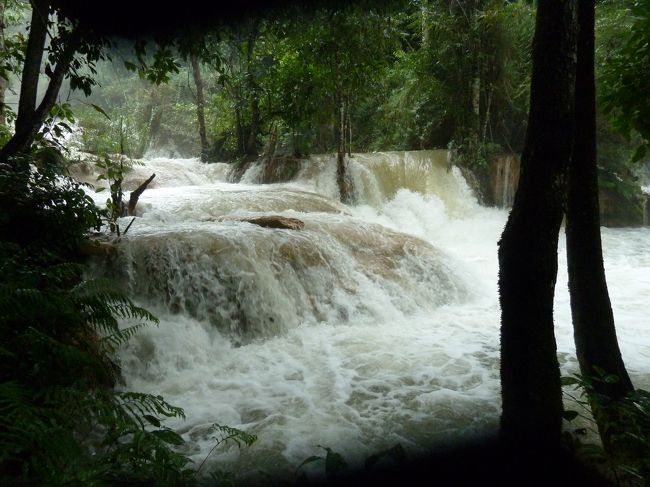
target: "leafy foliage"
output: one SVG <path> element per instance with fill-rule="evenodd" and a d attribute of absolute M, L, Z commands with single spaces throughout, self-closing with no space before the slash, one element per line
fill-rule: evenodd
<path fill-rule="evenodd" d="M 619 446 L 610 452 L 598 444 L 583 440 L 588 431 L 582 426 L 565 433 L 565 440 L 568 445 L 580 455 L 609 470 L 617 482 L 639 479 L 647 483 L 650 479 L 650 393 L 639 388 L 622 399 L 616 401 L 595 392 L 594 385 L 597 382 L 611 383 L 620 381 L 616 375 L 606 373 L 601 369 L 595 368 L 597 375 L 592 377 L 586 377 L 576 373 L 562 378 L 562 385 L 567 388 L 572 387 L 572 391 L 564 393 L 573 400 L 580 410 L 565 410 L 564 419 L 571 422 L 579 418 L 585 420 L 594 434 L 596 425 L 590 413 L 593 407 L 603 410 L 613 410 L 616 414 L 608 414 L 607 417 L 617 418 L 615 422 L 605 423 L 605 434 L 609 436 L 611 444 Z"/>
<path fill-rule="evenodd" d="M 0 467 L 2 484 L 83 484 L 154 479 L 162 484 L 173 484 L 190 477 L 187 458 L 171 449 L 184 441 L 162 423 L 165 418 L 183 417 L 183 410 L 165 403 L 163 397 L 131 392 L 116 393 L 112 387 L 120 378 L 114 352 L 145 324 L 158 321 L 148 311 L 136 305 L 109 281 L 86 278 L 84 266 L 74 260 L 79 246 L 90 229 L 98 229 L 101 214 L 78 184 L 56 173 L 52 167 L 32 168 L 24 161 L 22 172 L 3 165 L 0 169 L 0 201 L 8 208 L 0 220 L 0 274 L 0 423 Z M 121 321 L 132 321 L 132 326 L 122 328 Z"/>
<path fill-rule="evenodd" d="M 104 156 L 104 159 L 97 162 L 96 166 L 100 171 L 97 177 L 97 182 L 106 181 L 110 192 L 110 196 L 106 201 L 106 209 L 105 213 L 108 226 L 111 233 L 116 233 L 118 239 L 123 235 L 120 230 L 118 219 L 126 214 L 126 205 L 122 185 L 123 180 L 126 173 L 131 170 L 133 165 L 138 164 L 134 161 L 119 155 L 115 160 L 108 156 Z M 102 186 L 97 186 L 95 192 L 102 192 L 105 188 Z"/>
<path fill-rule="evenodd" d="M 647 73 L 650 68 L 650 0 L 640 0 L 633 3 L 632 14 L 633 21 L 630 28 L 621 33 L 622 43 L 620 48 L 607 53 L 601 80 L 602 86 L 601 100 L 605 113 L 609 115 L 615 128 L 629 139 L 635 133 L 639 134 L 642 140 L 633 156 L 633 160 L 637 161 L 643 158 L 650 147 L 650 102 L 646 96 L 639 96 L 640 93 L 647 93 L 650 88 L 650 83 Z"/>
<path fill-rule="evenodd" d="M 349 472 L 349 468 L 347 463 L 342 455 L 329 447 L 318 445 L 318 447 L 325 451 L 325 456 L 313 455 L 305 459 L 296 469 L 295 474 L 299 475 L 304 466 L 311 464 L 323 464 L 323 472 L 328 481 L 336 481 L 337 478 Z M 391 447 L 373 454 L 366 458 L 364 467 L 367 472 L 379 466 L 385 461 L 391 462 L 398 465 L 406 460 L 406 454 L 402 446 L 398 443 Z M 308 485 L 309 481 L 304 470 L 299 477 L 299 483 Z"/>
<path fill-rule="evenodd" d="M 203 460 L 197 469 L 197 476 L 211 454 L 221 446 L 229 443 L 233 443 L 239 448 L 252 446 L 257 440 L 256 436 L 232 427 L 215 423 L 208 429 L 208 433 L 212 435 L 212 440 L 216 442 L 209 452 Z M 212 477 L 223 475 L 223 472 L 217 470 L 210 473 Z"/>

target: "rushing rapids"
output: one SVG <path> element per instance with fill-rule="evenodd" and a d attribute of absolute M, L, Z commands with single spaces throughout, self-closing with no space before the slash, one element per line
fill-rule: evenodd
<path fill-rule="evenodd" d="M 357 154 L 348 163 L 356 206 L 339 204 L 334 159 L 325 155 L 306 160 L 288 184 L 259 184 L 260 167 L 250 167 L 239 184 L 227 183 L 227 164 L 204 165 L 194 160 L 151 160 L 131 173 L 126 183 L 133 187 L 153 173 L 158 175 L 139 201 L 139 216 L 121 245 L 118 257 L 98 268 L 125 284 L 133 296 L 160 318 L 160 326 L 146 328 L 121 354 L 127 389 L 157 393 L 186 410 L 187 420 L 168 424 L 186 437 L 190 454 L 199 465 L 215 444 L 208 428 L 214 423 L 228 424 L 259 436 L 252 448 L 219 447 L 207 462 L 254 475 L 289 475 L 309 456 L 323 454 L 319 445 L 331 447 L 356 466 L 371 454 L 399 443 L 411 454 L 422 453 L 441 443 L 496 429 L 500 405 L 496 244 L 508 213 L 479 206 L 457 168 L 451 168 L 446 151 Z M 645 332 L 649 314 L 645 306 L 650 296 L 650 229 L 604 229 L 606 265 L 623 354 L 636 384 L 647 387 L 650 380 L 650 336 Z M 558 352 L 564 372 L 576 371 L 566 284 L 565 253 L 561 248 L 556 309 Z M 271 214 L 300 219 L 305 223 L 303 230 L 261 228 L 242 219 Z M 302 468 L 315 472 L 323 467 L 312 463 Z"/>

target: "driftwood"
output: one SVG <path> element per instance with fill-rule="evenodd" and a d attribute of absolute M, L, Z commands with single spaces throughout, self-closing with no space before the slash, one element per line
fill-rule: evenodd
<path fill-rule="evenodd" d="M 304 222 L 298 219 L 279 216 L 277 215 L 269 215 L 267 216 L 244 218 L 240 221 L 248 222 L 266 228 L 272 228 L 296 230 L 300 230 L 304 228 Z"/>
<path fill-rule="evenodd" d="M 131 216 L 136 216 L 136 206 L 139 198 L 146 189 L 155 177 L 155 173 L 150 177 L 135 190 L 130 193 L 129 201 L 126 210 L 126 215 Z"/>

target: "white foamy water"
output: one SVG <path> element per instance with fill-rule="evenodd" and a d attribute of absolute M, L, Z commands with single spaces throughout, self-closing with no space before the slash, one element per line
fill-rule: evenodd
<path fill-rule="evenodd" d="M 497 288 L 497 242 L 508 214 L 504 211 L 479 207 L 458 170 L 449 169 L 445 151 L 358 155 L 348 164 L 358 205 L 348 207 L 336 201 L 335 167 L 326 155 L 307 161 L 293 182 L 258 186 L 252 171 L 244 184 L 228 184 L 226 166 L 204 166 L 196 161 L 156 160 L 136 169 L 133 180 L 156 173 L 157 185 L 143 193 L 138 207 L 141 214 L 132 227 L 116 262 L 106 271 L 126 284 L 136 299 L 160 317 L 160 326 L 148 328 L 121 352 L 126 389 L 162 394 L 168 401 L 185 409 L 187 420 L 168 423 L 187 439 L 189 452 L 198 466 L 215 443 L 207 431 L 212 423 L 228 424 L 259 436 L 252 448 L 220 447 L 210 457 L 204 470 L 217 466 L 255 475 L 290 475 L 308 456 L 324 454 L 319 445 L 333 448 L 354 465 L 362 464 L 366 457 L 399 442 L 411 455 L 450 441 L 497 429 L 499 410 L 499 314 Z M 603 229 L 608 278 L 622 349 L 628 368 L 639 385 L 648 386 L 650 374 L 650 338 L 646 305 L 650 296 L 650 229 Z M 566 285 L 564 242 L 561 243 L 556 312 L 558 351 L 565 373 L 576 369 Z M 301 231 L 261 228 L 240 219 L 267 213 L 302 219 L 306 227 Z M 323 465 L 310 464 L 306 471 L 320 470 Z"/>

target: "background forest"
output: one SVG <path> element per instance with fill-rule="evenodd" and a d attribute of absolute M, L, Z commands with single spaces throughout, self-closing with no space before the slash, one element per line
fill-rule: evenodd
<path fill-rule="evenodd" d="M 520 153 L 523 146 L 528 112 L 531 64 L 530 51 L 534 25 L 534 5 L 530 2 L 481 1 L 468 3 L 415 1 L 370 10 L 352 6 L 340 11 L 291 11 L 277 17 L 256 19 L 195 39 L 187 38 L 163 51 L 172 67 L 164 83 L 154 84 L 128 60 L 132 49 L 119 41 L 109 52 L 112 59 L 96 64 L 98 85 L 89 99 L 69 99 L 82 133 L 82 150 L 96 154 L 119 153 L 136 158 L 154 154 L 188 157 L 199 156 L 208 161 L 239 161 L 255 159 L 271 150 L 276 156 L 300 156 L 338 151 L 341 142 L 347 152 L 450 148 L 456 151 L 458 163 L 473 169 L 483 178 L 489 161 L 498 153 Z M 596 71 L 598 82 L 598 161 L 601 186 L 628 215 L 628 221 L 640 221 L 638 174 L 644 175 L 642 164 L 630 165 L 643 157 L 637 137 L 611 107 L 621 83 L 616 70 L 624 63 L 626 39 L 634 19 L 632 1 L 597 1 L 596 48 Z"/>

